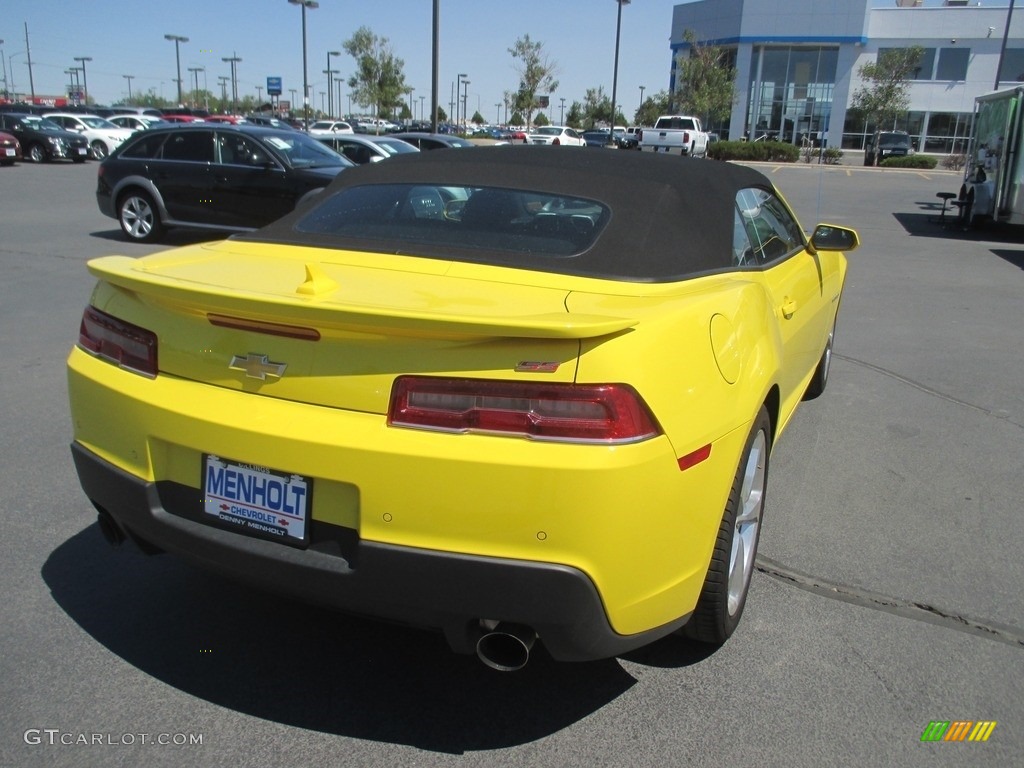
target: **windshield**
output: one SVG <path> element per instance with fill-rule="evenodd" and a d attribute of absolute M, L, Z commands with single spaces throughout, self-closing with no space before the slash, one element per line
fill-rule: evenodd
<path fill-rule="evenodd" d="M 306 134 L 293 131 L 276 131 L 269 134 L 261 135 L 260 140 L 265 144 L 273 148 L 284 160 L 290 167 L 298 168 L 353 167 L 352 163 L 345 158 Z"/>
<path fill-rule="evenodd" d="M 98 117 L 81 117 L 80 120 L 91 128 L 98 128 L 103 129 L 115 128 L 119 127 L 105 119 Z"/>
<path fill-rule="evenodd" d="M 45 131 L 58 132 L 63 130 L 59 125 L 48 119 L 36 117 L 25 117 L 20 121 L 24 126 L 39 131 Z"/>
<path fill-rule="evenodd" d="M 390 156 L 401 154 L 412 153 L 418 152 L 417 148 L 404 141 L 398 140 L 389 140 L 385 141 L 377 141 L 373 143 Z"/>
<path fill-rule="evenodd" d="M 885 145 L 889 146 L 896 145 L 909 145 L 909 137 L 907 134 L 897 133 L 881 133 L 879 141 L 880 145 Z"/>

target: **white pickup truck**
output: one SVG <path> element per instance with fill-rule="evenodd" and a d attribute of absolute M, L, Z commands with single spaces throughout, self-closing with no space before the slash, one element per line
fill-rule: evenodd
<path fill-rule="evenodd" d="M 653 128 L 643 128 L 640 146 L 641 151 L 661 152 L 692 157 L 705 157 L 707 153 L 708 135 L 702 128 L 699 118 L 690 116 L 666 115 L 658 118 Z"/>

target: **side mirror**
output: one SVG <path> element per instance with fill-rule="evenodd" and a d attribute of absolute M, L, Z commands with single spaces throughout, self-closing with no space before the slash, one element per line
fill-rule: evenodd
<path fill-rule="evenodd" d="M 819 224 L 815 229 L 811 239 L 811 244 L 816 250 L 835 251 L 852 251 L 860 245 L 859 237 L 855 230 L 849 228 L 827 224 Z"/>

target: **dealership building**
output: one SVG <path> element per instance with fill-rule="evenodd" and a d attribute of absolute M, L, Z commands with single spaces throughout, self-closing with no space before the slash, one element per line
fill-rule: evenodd
<path fill-rule="evenodd" d="M 674 6 L 671 40 L 672 52 L 671 91 L 675 90 L 678 63 L 690 54 L 685 32 L 692 31 L 698 44 L 712 44 L 726 49 L 736 70 L 736 97 L 730 117 L 713 128 L 732 139 L 767 137 L 797 143 L 805 136 L 849 149 L 863 149 L 865 137 L 876 128 L 849 107 L 854 94 L 863 83 L 856 74 L 863 64 L 875 61 L 886 50 L 921 46 L 925 52 L 909 83 L 910 110 L 893 125 L 878 128 L 907 130 L 917 150 L 938 153 L 963 152 L 970 129 L 976 96 L 1024 82 L 1024 7 L 1015 14 L 1010 0 L 892 0 L 890 6 L 876 7 L 872 0 L 699 0 Z"/>

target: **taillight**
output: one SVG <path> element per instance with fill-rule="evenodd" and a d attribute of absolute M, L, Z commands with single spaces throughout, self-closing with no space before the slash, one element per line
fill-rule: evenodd
<path fill-rule="evenodd" d="M 118 319 L 89 305 L 84 311 L 80 327 L 78 343 L 84 349 L 99 357 L 131 371 L 152 377 L 157 376 L 157 337 L 153 332 Z"/>
<path fill-rule="evenodd" d="M 556 137 L 556 138 L 553 139 L 552 144 L 553 145 L 558 146 L 556 145 L 560 145 L 560 139 Z"/>
<path fill-rule="evenodd" d="M 685 145 L 689 144 L 690 140 L 689 133 L 684 131 L 683 136 L 683 144 Z"/>
<path fill-rule="evenodd" d="M 660 431 L 653 417 L 636 391 L 631 386 L 619 384 L 581 385 L 404 376 L 395 380 L 388 415 L 388 425 L 419 428 L 458 433 L 476 432 L 512 435 L 541 440 L 576 442 L 624 443 L 641 441 L 658 435 Z"/>

